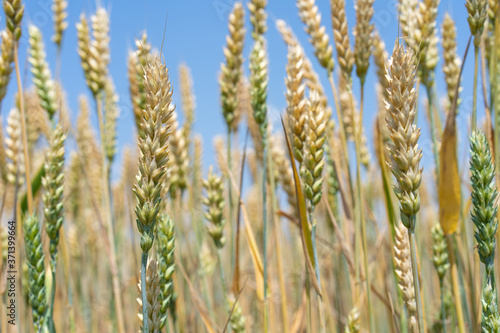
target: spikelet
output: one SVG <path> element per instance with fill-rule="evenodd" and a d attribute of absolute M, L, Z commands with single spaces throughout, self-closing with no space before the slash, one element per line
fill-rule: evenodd
<path fill-rule="evenodd" d="M 395 238 L 394 251 L 395 259 L 394 257 L 395 270 L 398 280 L 398 284 L 401 291 L 403 299 L 407 308 L 409 319 L 409 323 L 410 331 L 414 331 L 417 326 L 416 315 L 417 310 L 416 305 L 412 271 L 410 253 L 410 246 L 408 236 L 408 232 L 403 224 L 400 224 L 395 230 Z"/>
<path fill-rule="evenodd" d="M 443 22 L 442 28 L 443 60 L 444 60 L 443 67 L 448 97 L 448 107 L 445 109 L 449 110 L 453 102 L 456 92 L 457 85 L 459 81 L 459 77 L 461 64 L 461 61 L 457 54 L 456 29 L 454 21 L 448 13 L 446 13 Z M 457 110 L 460 100 L 457 99 Z M 461 90 L 459 87 L 459 94 Z"/>
<path fill-rule="evenodd" d="M 68 27 L 68 23 L 66 22 L 67 14 L 66 10 L 68 3 L 64 0 L 53 0 L 52 9 L 54 13 L 53 19 L 54 23 L 54 34 L 52 38 L 53 42 L 60 48 L 62 43 L 62 39 L 64 30 Z"/>
<path fill-rule="evenodd" d="M 390 160 L 388 164 L 397 181 L 394 190 L 400 202 L 401 219 L 404 225 L 412 231 L 415 227 L 415 216 L 420 207 L 418 188 L 421 182 L 422 170 L 419 166 L 423 151 L 418 147 L 418 139 L 420 135 L 420 129 L 414 124 L 416 111 L 415 72 L 414 57 L 411 52 L 406 52 L 403 46 L 397 42 L 387 69 L 387 76 L 389 85 L 386 106 L 388 112 L 387 125 L 391 133 L 392 143 L 387 146 L 390 153 Z"/>
<path fill-rule="evenodd" d="M 312 211 L 316 205 L 320 202 L 323 186 L 324 153 L 324 149 L 326 138 L 326 127 L 327 123 L 325 109 L 320 105 L 319 94 L 315 91 L 311 91 L 309 95 L 309 103 L 308 110 L 306 139 L 303 151 L 303 162 L 304 168 L 302 178 L 306 197 L 310 203 L 309 209 Z"/>
<path fill-rule="evenodd" d="M 169 140 L 169 145 L 172 153 L 167 164 L 167 167 L 169 174 L 168 184 L 171 197 L 176 197 L 177 192 L 178 190 L 183 191 L 187 188 L 189 168 L 189 152 L 185 138 L 184 132 L 184 128 L 180 128 L 175 111 L 169 121 L 169 125 L 171 133 Z"/>
<path fill-rule="evenodd" d="M 414 52 L 418 46 L 418 41 L 415 41 L 418 28 L 418 17 L 420 13 L 417 9 L 419 1 L 417 0 L 399 0 L 398 7 L 399 15 L 399 19 L 403 35 L 406 39 L 407 44 Z"/>
<path fill-rule="evenodd" d="M 369 60 L 371 55 L 373 37 L 372 35 L 374 27 L 371 21 L 374 12 L 373 5 L 374 0 L 357 0 L 355 7 L 356 9 L 356 24 L 354 30 L 355 41 L 354 52 L 354 57 L 356 65 L 356 72 L 358 77 L 359 77 L 362 85 L 364 83 L 369 64 Z"/>
<path fill-rule="evenodd" d="M 343 123 L 344 129 L 348 140 L 354 141 L 355 126 L 357 126 L 359 122 L 359 112 L 357 112 L 357 106 L 353 96 L 353 90 L 348 86 L 349 82 L 345 81 L 344 76 L 341 75 L 339 78 L 339 101 L 341 120 Z"/>
<path fill-rule="evenodd" d="M 288 124 L 291 137 L 291 141 L 294 157 L 300 163 L 302 163 L 303 157 L 303 146 L 305 141 L 306 131 L 307 102 L 304 96 L 305 90 L 305 86 L 303 83 L 303 73 L 302 68 L 303 62 L 302 49 L 298 46 L 288 48 L 288 64 L 286 68 L 287 76 L 285 80 L 287 89 L 286 88 L 287 111 Z"/>
<path fill-rule="evenodd" d="M 221 93 L 222 112 L 230 131 L 233 127 L 234 117 L 234 112 L 238 105 L 237 95 L 238 97 L 238 84 L 242 75 L 242 65 L 243 59 L 242 55 L 243 49 L 245 31 L 244 26 L 244 10 L 241 3 L 237 2 L 234 6 L 233 10 L 229 17 L 229 36 L 226 37 L 227 46 L 224 50 L 224 54 L 226 59 L 226 63 L 221 65 L 221 74 L 219 82 Z"/>
<path fill-rule="evenodd" d="M 29 61 L 31 65 L 31 71 L 33 75 L 33 81 L 36 87 L 42 108 L 46 110 L 51 120 L 58 109 L 55 86 L 49 69 L 44 48 L 43 38 L 39 29 L 35 25 L 30 25 L 28 29 L 30 38 L 30 52 Z"/>
<path fill-rule="evenodd" d="M 216 259 L 212 254 L 209 247 L 208 243 L 204 242 L 201 247 L 199 258 L 200 266 L 198 270 L 198 273 L 200 277 L 210 277 L 215 269 L 217 263 Z"/>
<path fill-rule="evenodd" d="M 137 159 L 136 155 L 137 155 L 136 151 L 130 147 L 124 147 L 123 152 L 122 163 L 123 169 L 122 167 L 121 182 L 125 188 L 131 187 L 135 180 L 135 176 L 137 175 Z"/>
<path fill-rule="evenodd" d="M 419 3 L 417 19 L 418 27 L 415 31 L 415 42 L 416 42 L 414 51 L 417 55 L 419 60 L 419 67 L 423 69 L 424 79 L 427 80 L 433 78 L 425 77 L 425 75 L 430 75 L 430 73 L 435 67 L 438 61 L 438 53 L 437 46 L 438 42 L 436 21 L 437 15 L 437 11 L 440 0 L 425 0 Z"/>
<path fill-rule="evenodd" d="M 471 155 L 470 162 L 472 192 L 471 193 L 471 199 L 472 205 L 471 218 L 476 227 L 474 235 L 478 244 L 478 249 L 480 260 L 485 264 L 487 281 L 494 281 L 494 261 L 496 241 L 495 235 L 498 227 L 498 222 L 496 216 L 498 209 L 498 205 L 496 202 L 498 191 L 494 181 L 495 177 L 495 167 L 493 163 L 489 145 L 487 139 L 482 131 L 472 133 L 470 140 L 470 151 Z"/>
<path fill-rule="evenodd" d="M 3 6 L 6 18 L 6 25 L 11 34 L 13 35 L 16 41 L 19 41 L 22 32 L 21 27 L 21 22 L 23 17 L 24 11 L 24 5 L 21 0 L 3 0 Z"/>
<path fill-rule="evenodd" d="M 146 278 L 147 303 L 148 315 L 148 325 L 151 332 L 159 332 L 162 326 L 162 321 L 160 316 L 161 300 L 161 292 L 159 282 L 159 275 L 157 271 L 157 265 L 154 260 L 150 259 L 147 265 Z M 142 306 L 143 306 L 142 299 L 138 296 L 137 301 L 139 305 L 139 311 L 138 316 L 141 323 L 143 323 Z M 141 295 L 141 283 L 138 283 L 139 295 Z M 141 327 L 141 333 L 142 331 L 142 325 Z"/>
<path fill-rule="evenodd" d="M 360 313 L 356 306 L 354 307 L 349 314 L 347 320 L 347 324 L 344 331 L 346 333 L 359 333 L 360 331 Z"/>
<path fill-rule="evenodd" d="M 110 38 L 109 37 L 109 18 L 108 14 L 104 8 L 98 8 L 95 14 L 91 17 L 92 29 L 92 41 L 90 34 L 90 28 L 86 17 L 82 14 L 80 18 L 80 22 L 76 25 L 77 29 L 78 43 L 78 51 L 85 76 L 87 85 L 92 92 L 94 96 L 100 93 L 104 88 L 108 72 L 108 65 L 110 60 L 109 47 Z"/>
<path fill-rule="evenodd" d="M 41 232 L 38 218 L 34 215 L 25 218 L 23 225 L 24 238 L 25 242 L 26 257 L 28 265 L 29 285 L 29 299 L 32 310 L 34 328 L 39 332 L 41 332 L 44 325 L 47 308 L 45 286 L 45 276 L 44 257 L 41 238 Z"/>
<path fill-rule="evenodd" d="M 24 104 L 26 112 L 30 116 L 26 117 L 27 137 L 28 147 L 32 149 L 42 134 L 49 139 L 51 130 L 47 113 L 40 105 L 40 100 L 35 90 L 29 90 L 24 93 Z"/>
<path fill-rule="evenodd" d="M 87 18 L 82 13 L 80 17 L 80 22 L 76 24 L 78 43 L 78 52 L 86 81 L 87 86 L 92 90 L 91 73 L 92 69 L 90 64 L 92 56 L 90 48 L 90 29 Z"/>
<path fill-rule="evenodd" d="M 337 53 L 337 60 L 346 81 L 351 77 L 354 61 L 354 57 L 349 40 L 349 35 L 348 26 L 345 9 L 345 0 L 330 0 L 331 8 L 331 15 L 333 28 L 333 32 Z"/>
<path fill-rule="evenodd" d="M 321 26 L 321 16 L 315 3 L 315 0 L 297 0 L 297 6 L 299 10 L 299 14 L 302 21 L 306 26 L 305 29 L 310 37 L 310 41 L 314 48 L 316 56 L 321 65 L 326 69 L 329 75 L 333 71 L 334 65 L 334 61 L 332 55 L 333 51 L 332 47 L 329 43 L 329 37 L 324 26 Z"/>
<path fill-rule="evenodd" d="M 247 78 L 244 76 L 242 76 L 238 84 L 238 90 L 237 95 L 238 105 L 234 112 L 234 118 L 232 123 L 231 132 L 238 132 L 238 127 L 244 115 L 252 115 L 252 109 L 250 91 L 250 85 Z"/>
<path fill-rule="evenodd" d="M 267 18 L 267 14 L 265 8 L 267 4 L 267 0 L 250 0 L 248 4 L 248 8 L 250 12 L 250 20 L 253 28 L 252 31 L 252 37 L 256 40 L 261 38 L 267 30 L 267 26 L 266 22 Z"/>
<path fill-rule="evenodd" d="M 325 94 L 324 89 L 321 83 L 318 75 L 314 69 L 312 64 L 310 60 L 307 56 L 290 28 L 286 24 L 283 20 L 276 20 L 276 27 L 280 33 L 283 39 L 288 46 L 300 47 L 302 55 L 303 61 L 302 69 L 305 82 L 306 85 L 309 90 L 316 90 L 320 95 L 321 100 L 322 104 L 326 109 L 327 105 L 327 99 Z"/>
<path fill-rule="evenodd" d="M 465 8 L 466 7 L 468 14 L 468 19 L 469 26 L 471 33 L 474 37 L 474 45 L 478 48 L 480 44 L 481 38 L 487 16 L 487 0 L 466 0 Z"/>
<path fill-rule="evenodd" d="M 80 96 L 79 101 L 80 106 L 79 111 L 79 115 L 77 119 L 76 130 L 76 134 L 75 136 L 81 158 L 88 175 L 90 188 L 96 200 L 100 200 L 102 193 L 102 177 L 101 173 L 103 160 L 101 159 L 100 148 L 96 139 L 97 135 L 90 122 L 90 111 L 87 99 L 83 96 Z"/>
<path fill-rule="evenodd" d="M 64 166 L 64 144 L 66 136 L 61 126 L 57 125 L 54 130 L 50 139 L 50 147 L 46 155 L 44 168 L 45 174 L 42 180 L 42 184 L 44 192 L 42 199 L 44 206 L 44 213 L 45 229 L 50 240 L 51 268 L 55 271 L 57 260 L 57 248 L 59 241 L 59 232 L 64 220 L 63 213 L 64 202 L 63 204 L 64 176 L 63 168 Z"/>
<path fill-rule="evenodd" d="M 0 35 L 2 39 L 0 46 L 0 50 L 1 54 L 0 59 L 0 102 L 4 98 L 6 93 L 8 84 L 10 80 L 10 75 L 13 69 L 12 64 L 14 60 L 14 42 L 11 34 L 6 31 L 1 31 Z"/>
<path fill-rule="evenodd" d="M 18 178 L 18 184 L 24 184 L 24 156 L 22 152 L 21 127 L 21 117 L 19 111 L 16 109 L 11 109 L 7 119 L 7 126 L 6 130 L 7 136 L 5 139 L 5 153 L 7 160 L 7 164 L 6 168 L 7 172 L 7 179 L 9 183 L 14 185 L 16 181 L 16 175 Z"/>
<path fill-rule="evenodd" d="M 482 309 L 482 319 L 481 324 L 482 332 L 500 332 L 500 319 L 495 289 L 493 289 L 488 283 L 484 289 L 482 295 L 481 301 Z"/>
<path fill-rule="evenodd" d="M 329 139 L 328 143 L 325 147 L 326 163 L 325 168 L 325 172 L 326 182 L 324 182 L 325 190 L 327 194 L 328 203 L 336 220 L 339 220 L 339 199 L 338 195 L 340 187 L 337 171 L 335 167 L 334 161 L 332 160 L 331 153 L 332 151 L 336 151 L 334 146 L 334 142 L 336 133 L 332 125 L 329 125 L 329 128 L 327 130 L 333 138 Z"/>
<path fill-rule="evenodd" d="M 224 217 L 224 183 L 222 178 L 213 173 L 213 167 L 210 167 L 207 179 L 203 180 L 203 186 L 207 192 L 203 199 L 203 203 L 207 209 L 204 216 L 210 223 L 207 227 L 208 233 L 212 238 L 217 248 L 220 249 L 224 247 L 226 240 L 224 233 L 225 218 Z"/>
<path fill-rule="evenodd" d="M 432 259 L 434 266 L 436 270 L 441 283 L 443 280 L 450 265 L 448 257 L 447 246 L 443 231 L 442 230 L 439 223 L 437 223 L 431 228 L 432 241 Z"/>
<path fill-rule="evenodd" d="M 196 105 L 196 100 L 193 89 L 193 84 L 192 79 L 191 72 L 188 66 L 182 63 L 179 67 L 180 89 L 182 101 L 182 109 L 184 114 L 185 122 L 184 120 L 183 132 L 184 138 L 188 147 L 190 146 L 191 136 L 191 132 L 194 121 L 194 117 Z"/>
<path fill-rule="evenodd" d="M 227 298 L 227 301 L 230 309 L 234 309 L 231 316 L 230 321 L 230 325 L 232 330 L 236 333 L 246 332 L 245 331 L 245 318 L 242 311 L 239 301 L 235 299 L 234 295 L 230 294 Z"/>
<path fill-rule="evenodd" d="M 107 11 L 103 8 L 98 8 L 95 14 L 91 18 L 93 39 L 91 42 L 90 50 L 92 55 L 90 65 L 92 69 L 92 75 L 91 79 L 93 87 L 91 89 L 96 95 L 96 91 L 102 91 L 104 88 L 108 74 L 108 66 L 110 59 L 109 42 L 110 44 L 109 29 L 109 17 Z"/>
<path fill-rule="evenodd" d="M 117 122 L 119 115 L 120 111 L 118 107 L 119 98 L 115 90 L 115 86 L 111 77 L 108 77 L 105 84 L 104 91 L 104 125 L 103 138 L 102 142 L 105 150 L 106 156 L 110 164 L 111 164 L 114 159 L 116 153 L 117 137 Z"/>
<path fill-rule="evenodd" d="M 376 72 L 380 86 L 381 86 L 384 97 L 387 98 L 387 94 L 388 82 L 386 76 L 386 70 L 385 65 L 388 60 L 388 54 L 385 48 L 385 44 L 379 34 L 375 31 L 373 41 L 373 47 L 374 45 L 373 54 L 374 62 L 376 66 Z"/>
<path fill-rule="evenodd" d="M 145 108 L 146 102 L 146 95 L 143 76 L 144 76 L 144 71 L 151 56 L 151 46 L 147 40 L 147 34 L 143 32 L 141 39 L 137 39 L 135 43 L 137 50 L 129 54 L 128 61 L 128 73 L 130 88 L 130 94 L 132 102 L 136 126 L 139 132 L 141 130 L 140 126 L 142 119 L 142 112 Z"/>
<path fill-rule="evenodd" d="M 191 192 L 193 205 L 198 212 L 200 204 L 201 195 L 201 186 L 203 165 L 202 160 L 203 162 L 203 141 L 201 135 L 195 135 L 193 145 L 194 146 L 193 153 L 193 160 L 191 172 L 192 176 L 192 188 Z"/>
<path fill-rule="evenodd" d="M 251 90 L 250 90 L 253 113 L 254 118 L 259 127 L 260 132 L 262 139 L 262 144 L 266 146 L 267 140 L 268 123 L 267 114 L 267 96 L 268 74 L 267 69 L 268 63 L 265 46 L 262 39 L 258 39 L 255 43 L 250 58 L 250 82 Z"/>
<path fill-rule="evenodd" d="M 170 132 L 168 122 L 176 108 L 172 102 L 172 91 L 167 69 L 158 58 L 153 63 L 148 65 L 144 78 L 147 95 L 147 101 L 146 108 L 143 112 L 143 117 L 141 125 L 142 130 L 138 140 L 140 150 L 139 165 L 139 171 L 133 189 L 137 199 L 137 204 L 135 209 L 137 226 L 141 236 L 141 249 L 147 253 L 152 246 L 154 238 L 154 231 L 161 200 L 161 195 L 168 158 L 168 140 Z"/>
<path fill-rule="evenodd" d="M 81 204 L 82 200 L 82 196 L 78 195 L 81 191 L 82 186 L 81 175 L 81 169 L 79 157 L 74 150 L 70 155 L 68 160 L 68 164 L 65 170 L 64 195 L 64 199 L 65 207 L 64 209 L 69 220 L 75 220 L 75 217 L 79 215 L 79 211 L 82 209 Z"/>
<path fill-rule="evenodd" d="M 164 327 L 167 323 L 167 312 L 173 292 L 173 282 L 172 278 L 175 268 L 174 258 L 175 240 L 174 224 L 171 218 L 165 214 L 161 214 L 158 221 L 158 225 L 157 229 L 158 233 L 158 248 L 157 246 L 158 258 L 159 285 L 161 292 L 161 297 L 160 314 L 161 320 L 160 329 Z"/>

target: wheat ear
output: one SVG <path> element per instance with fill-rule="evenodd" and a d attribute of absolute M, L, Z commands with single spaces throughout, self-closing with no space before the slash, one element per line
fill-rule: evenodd
<path fill-rule="evenodd" d="M 66 21 L 67 15 L 68 15 L 66 10 L 68 5 L 67 0 L 53 0 L 52 9 L 54 13 L 53 17 L 54 25 L 54 34 L 52 38 L 53 42 L 60 48 L 62 43 L 63 34 L 67 27 L 68 27 L 68 23 Z"/>
<path fill-rule="evenodd" d="M 173 278 L 172 278 L 175 268 L 174 256 L 175 244 L 175 239 L 174 224 L 171 218 L 165 214 L 161 214 L 158 223 L 157 232 L 158 230 L 158 261 L 159 283 L 161 294 L 161 298 L 160 315 L 161 319 L 160 330 L 167 324 L 167 310 L 170 305 L 173 294 Z"/>
<path fill-rule="evenodd" d="M 150 259 L 147 265 L 147 271 L 144 284 L 142 280 L 138 285 L 139 293 L 140 296 L 144 285 L 147 289 L 147 305 L 145 306 L 144 300 L 139 297 L 136 299 L 139 305 L 140 311 L 138 314 L 139 319 L 143 325 L 141 328 L 143 333 L 150 332 L 160 332 L 161 328 L 161 323 L 162 321 L 160 316 L 161 300 L 161 291 L 159 281 L 159 275 L 157 269 L 157 265 L 154 260 Z M 148 307 L 148 316 L 146 321 L 142 310 L 144 307 Z"/>

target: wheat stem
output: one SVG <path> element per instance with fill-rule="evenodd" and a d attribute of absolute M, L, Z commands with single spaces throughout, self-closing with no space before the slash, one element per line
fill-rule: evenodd
<path fill-rule="evenodd" d="M 141 290 L 142 306 L 143 324 L 142 331 L 145 333 L 149 333 L 149 325 L 147 292 L 146 281 L 146 274 L 148 258 L 148 252 L 143 251 L 142 253 L 141 268 Z"/>
<path fill-rule="evenodd" d="M 475 133 L 477 126 L 477 89 L 478 75 L 479 49 L 479 45 L 475 45 L 474 52 L 474 60 L 475 58 L 474 69 L 473 90 L 473 105 L 471 123 L 471 131 Z"/>

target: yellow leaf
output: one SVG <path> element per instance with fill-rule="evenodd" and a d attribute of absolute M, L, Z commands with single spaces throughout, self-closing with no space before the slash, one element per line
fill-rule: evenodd
<path fill-rule="evenodd" d="M 461 195 L 460 182 L 456 149 L 456 144 L 457 140 L 455 112 L 449 112 L 446 123 L 446 126 L 443 134 L 442 143 L 439 156 L 440 164 L 438 188 L 439 210 L 439 219 L 441 227 L 446 235 L 453 234 L 457 229 L 459 220 Z"/>

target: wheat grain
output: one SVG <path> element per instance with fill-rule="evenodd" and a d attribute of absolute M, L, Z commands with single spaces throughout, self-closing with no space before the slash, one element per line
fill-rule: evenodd
<path fill-rule="evenodd" d="M 0 50 L 1 54 L 0 59 L 0 102 L 4 98 L 6 93 L 8 84 L 10 80 L 10 75 L 13 69 L 12 65 L 14 60 L 14 42 L 11 34 L 6 31 L 1 31 L 0 34 L 2 38 L 2 41 L 0 45 Z"/>
<path fill-rule="evenodd" d="M 243 61 L 242 53 L 243 49 L 245 29 L 244 28 L 244 10 L 241 3 L 237 2 L 234 6 L 233 10 L 229 17 L 229 36 L 226 38 L 227 46 L 224 50 L 224 54 L 226 59 L 226 63 L 221 65 L 221 69 L 222 73 L 219 81 L 221 93 L 222 111 L 229 129 L 233 129 L 234 113 L 238 105 L 237 95 L 238 84 L 242 75 L 242 70 L 241 68 Z"/>
<path fill-rule="evenodd" d="M 63 34 L 67 27 L 68 27 L 68 23 L 65 21 L 68 15 L 66 10 L 68 5 L 66 0 L 53 0 L 52 9 L 54 13 L 53 17 L 54 25 L 54 34 L 52 38 L 53 42 L 60 48 L 62 43 Z"/>
<path fill-rule="evenodd" d="M 324 149 L 326 138 L 326 114 L 324 108 L 320 105 L 319 94 L 315 91 L 311 91 L 309 95 L 309 102 L 307 120 L 307 127 L 306 138 L 303 153 L 303 163 L 304 167 L 302 177 L 305 194 L 310 203 L 310 210 L 314 210 L 314 207 L 320 202 L 321 198 L 323 185 L 324 153 Z"/>
<path fill-rule="evenodd" d="M 141 249 L 147 253 L 153 244 L 155 226 L 161 200 L 161 193 L 168 160 L 168 141 L 170 130 L 167 124 L 172 116 L 175 108 L 171 100 L 172 96 L 172 91 L 167 69 L 158 58 L 152 63 L 148 65 L 144 78 L 147 95 L 147 103 L 146 108 L 143 112 L 143 117 L 141 125 L 142 131 L 138 139 L 138 143 L 140 150 L 138 179 L 133 189 L 137 199 L 137 205 L 135 211 L 137 219 L 137 226 L 141 234 Z"/>
<path fill-rule="evenodd" d="M 356 72 L 360 80 L 363 86 L 369 65 L 369 61 L 372 50 L 372 43 L 373 39 L 372 35 L 374 27 L 372 23 L 370 22 L 373 15 L 373 4 L 374 0 L 357 0 L 355 7 L 356 9 L 356 24 L 354 30 L 355 41 L 354 52 L 354 58 L 356 65 Z"/>
<path fill-rule="evenodd" d="M 267 0 L 251 0 L 248 4 L 248 8 L 250 12 L 250 21 L 253 27 L 252 31 L 252 35 L 255 40 L 262 38 L 264 34 L 267 30 L 267 26 L 266 22 L 267 18 L 267 14 L 265 8 L 267 4 Z"/>
<path fill-rule="evenodd" d="M 25 218 L 23 225 L 24 238 L 26 246 L 26 257 L 28 265 L 29 283 L 29 297 L 33 315 L 33 323 L 36 330 L 40 332 L 45 324 L 47 307 L 45 291 L 45 277 L 44 256 L 42 246 L 40 227 L 38 218 L 34 215 Z"/>
<path fill-rule="evenodd" d="M 310 41 L 314 48 L 316 56 L 321 65 L 326 69 L 328 73 L 332 73 L 334 66 L 334 61 L 332 55 L 333 52 L 332 47 L 329 43 L 329 37 L 325 31 L 325 27 L 321 25 L 321 17 L 318 8 L 315 4 L 315 0 L 297 0 L 297 6 L 299 10 L 299 14 L 302 21 L 306 26 L 305 29 L 310 37 Z"/>
<path fill-rule="evenodd" d="M 268 64 L 265 46 L 262 39 L 258 39 L 255 43 L 250 58 L 250 84 L 251 88 L 250 93 L 254 119 L 258 125 L 262 139 L 262 143 L 265 149 L 267 142 L 268 121 L 267 118 L 267 96 L 268 74 L 267 70 Z"/>
<path fill-rule="evenodd" d="M 344 76 L 346 80 L 351 76 L 354 62 L 354 58 L 349 39 L 348 25 L 345 10 L 345 0 L 330 0 L 331 8 L 331 15 L 333 28 L 333 32 L 337 53 L 337 60 Z"/>
<path fill-rule="evenodd" d="M 46 110 L 51 120 L 58 109 L 56 98 L 56 94 L 54 82 L 53 82 L 46 58 L 42 36 L 40 30 L 33 25 L 29 25 L 30 47 L 30 56 L 29 61 L 31 65 L 31 71 L 33 75 L 33 81 L 36 87 L 42 108 Z"/>
<path fill-rule="evenodd" d="M 394 256 L 395 270 L 398 280 L 398 284 L 402 294 L 406 307 L 408 311 L 410 331 L 415 331 L 417 323 L 415 316 L 417 311 L 415 299 L 415 295 L 413 282 L 410 253 L 410 245 L 408 239 L 406 227 L 401 223 L 395 230 Z"/>
<path fill-rule="evenodd" d="M 359 310 L 355 307 L 353 307 L 353 308 L 350 312 L 347 319 L 347 324 L 344 331 L 346 333 L 359 333 L 360 331 L 360 314 Z"/>
<path fill-rule="evenodd" d="M 22 153 L 21 126 L 21 117 L 17 109 L 11 109 L 7 119 L 7 129 L 6 127 L 7 136 L 5 139 L 5 153 L 7 160 L 6 171 L 7 169 L 7 179 L 9 183 L 15 185 L 16 183 L 16 178 L 18 184 L 24 184 L 24 156 Z"/>
<path fill-rule="evenodd" d="M 232 314 L 230 320 L 230 325 L 232 330 L 237 333 L 245 332 L 245 318 L 242 311 L 239 300 L 236 300 L 233 294 L 231 294 L 227 297 L 227 301 L 230 309 L 233 309 Z"/>
<path fill-rule="evenodd" d="M 117 137 L 117 123 L 120 111 L 118 107 L 119 98 L 117 93 L 116 93 L 114 84 L 112 78 L 108 77 L 105 84 L 104 89 L 104 126 L 102 143 L 106 152 L 106 156 L 110 164 L 113 162 L 116 153 Z"/>
<path fill-rule="evenodd" d="M 414 124 L 416 111 L 415 72 L 414 57 L 412 53 L 405 50 L 401 44 L 397 43 L 387 69 L 387 75 L 389 87 L 387 91 L 389 96 L 386 102 L 386 107 L 388 112 L 387 125 L 391 133 L 392 143 L 387 146 L 391 156 L 388 164 L 397 181 L 394 191 L 400 202 L 401 219 L 404 225 L 412 231 L 415 227 L 415 216 L 420 207 L 418 188 L 421 182 L 422 170 L 419 166 L 423 151 L 418 147 L 418 139 L 420 135 L 420 129 Z"/>
<path fill-rule="evenodd" d="M 224 233 L 225 218 L 224 217 L 224 183 L 222 178 L 215 175 L 211 166 L 206 180 L 203 180 L 203 186 L 206 191 L 206 195 L 203 199 L 203 203 L 207 209 L 204 215 L 205 217 L 211 224 L 207 226 L 208 233 L 212 238 L 215 244 L 218 249 L 224 247 L 226 240 Z"/>
<path fill-rule="evenodd" d="M 172 278 L 175 268 L 174 258 L 175 240 L 174 223 L 167 214 L 161 214 L 158 223 L 158 258 L 159 285 L 161 292 L 161 304 L 160 309 L 161 323 L 159 329 L 162 329 L 167 324 L 167 312 L 173 292 L 173 282 Z"/>
<path fill-rule="evenodd" d="M 444 59 L 443 67 L 448 97 L 448 105 L 447 110 L 450 108 L 455 97 L 457 85 L 459 81 L 459 77 L 461 64 L 461 61 L 457 54 L 456 33 L 456 28 L 453 19 L 447 14 L 446 14 L 443 21 L 442 29 L 443 61 Z M 457 101 L 457 110 L 460 103 L 460 99 L 459 98 Z M 458 93 L 460 93 L 461 89 L 460 86 Z"/>
<path fill-rule="evenodd" d="M 53 131 L 50 140 L 50 147 L 46 155 L 44 169 L 45 175 L 42 179 L 42 184 L 44 191 L 42 198 L 44 206 L 44 214 L 45 228 L 50 240 L 50 244 L 51 266 L 54 273 L 57 261 L 57 248 L 59 241 L 59 232 L 64 220 L 63 204 L 64 178 L 64 174 L 63 170 L 65 153 L 64 146 L 66 136 L 61 126 L 57 125 Z"/>
<path fill-rule="evenodd" d="M 159 332 L 161 328 L 161 323 L 162 321 L 160 316 L 161 300 L 161 292 L 159 282 L 159 275 L 157 271 L 157 265 L 155 261 L 151 259 L 148 263 L 147 266 L 146 280 L 145 284 L 147 292 L 148 323 L 150 332 Z M 143 302 L 139 296 L 137 299 L 140 309 L 138 316 L 142 324 L 144 322 L 144 318 L 142 314 Z M 138 283 L 139 295 L 141 295 L 141 283 Z M 145 329 L 142 326 L 141 329 Z"/>
<path fill-rule="evenodd" d="M 24 5 L 21 0 L 3 0 L 3 5 L 4 11 L 6 15 L 6 25 L 8 29 L 14 37 L 16 41 L 19 41 L 22 31 L 21 27 L 21 23 L 24 13 Z"/>
<path fill-rule="evenodd" d="M 303 72 L 302 68 L 303 62 L 302 51 L 299 46 L 289 47 L 288 54 L 287 76 L 285 80 L 286 84 L 287 115 L 289 130 L 291 134 L 291 139 L 294 157 L 300 164 L 303 159 L 303 147 L 305 140 L 306 132 L 305 128 L 306 124 L 307 108 L 307 101 L 304 97 L 305 90 L 305 86 L 303 83 Z"/>
<path fill-rule="evenodd" d="M 466 0 L 465 8 L 466 7 L 468 14 L 468 19 L 469 26 L 471 33 L 474 37 L 474 46 L 480 46 L 481 37 L 484 27 L 485 22 L 487 17 L 487 6 L 488 2 L 485 0 Z"/>

